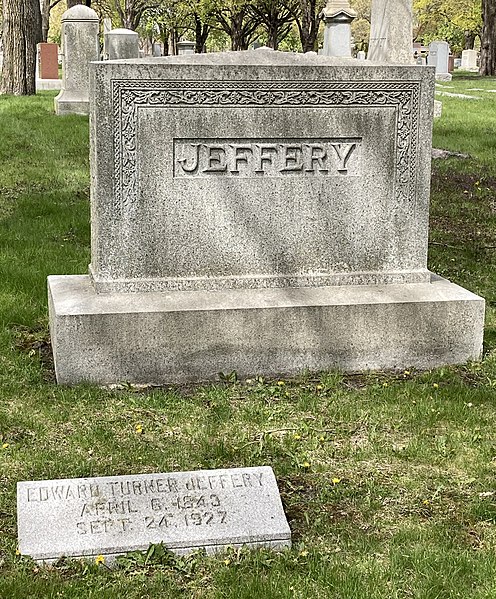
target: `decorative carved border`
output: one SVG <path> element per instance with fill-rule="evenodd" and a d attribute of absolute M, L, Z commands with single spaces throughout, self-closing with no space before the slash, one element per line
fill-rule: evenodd
<path fill-rule="evenodd" d="M 396 109 L 396 172 L 395 189 L 397 201 L 401 203 L 414 200 L 420 107 L 420 82 L 401 81 L 236 81 L 132 80 L 113 80 L 111 89 L 114 136 L 114 207 L 117 214 L 133 206 L 137 199 L 138 185 L 136 152 L 137 122 L 138 108 L 162 108 L 175 106 L 208 107 L 292 107 L 355 108 L 389 106 Z"/>

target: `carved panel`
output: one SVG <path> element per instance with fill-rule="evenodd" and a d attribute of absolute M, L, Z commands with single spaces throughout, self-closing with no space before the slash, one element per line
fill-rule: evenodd
<path fill-rule="evenodd" d="M 114 134 L 114 198 L 116 214 L 134 206 L 137 200 L 138 185 L 137 166 L 137 109 L 148 108 L 220 106 L 239 108 L 248 107 L 348 108 L 393 107 L 396 112 L 395 194 L 398 203 L 414 201 L 415 175 L 415 163 L 417 158 L 420 82 L 292 81 L 198 81 L 164 80 L 113 80 L 112 85 L 112 103 Z"/>

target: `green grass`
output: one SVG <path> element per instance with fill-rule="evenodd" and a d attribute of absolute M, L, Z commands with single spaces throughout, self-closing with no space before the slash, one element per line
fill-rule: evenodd
<path fill-rule="evenodd" d="M 483 362 L 425 372 L 375 373 L 347 377 L 338 373 L 304 373 L 295 380 L 276 381 L 259 379 L 163 389 L 100 389 L 93 386 L 59 387 L 55 384 L 47 333 L 46 275 L 85 272 L 89 261 L 89 210 L 88 125 L 86 117 L 57 118 L 52 112 L 53 92 L 30 98 L 0 98 L 0 438 L 0 598 L 112 598 L 185 597 L 199 599 L 306 598 L 427 599 L 496 597 L 496 303 L 495 292 L 496 144 L 495 95 L 490 92 L 467 92 L 470 87 L 496 88 L 496 80 L 454 78 L 450 92 L 481 94 L 479 102 L 443 97 L 444 115 L 435 125 L 434 146 L 470 154 L 471 158 L 436 161 L 433 166 L 429 267 L 487 298 L 487 319 Z M 65 561 L 46 569 L 16 554 L 16 481 L 271 464 L 276 474 L 295 543 L 291 550 L 277 555 L 266 551 L 231 551 L 215 558 L 197 554 L 185 559 L 160 554 L 146 563 L 141 555 L 131 555 L 118 570 Z"/>

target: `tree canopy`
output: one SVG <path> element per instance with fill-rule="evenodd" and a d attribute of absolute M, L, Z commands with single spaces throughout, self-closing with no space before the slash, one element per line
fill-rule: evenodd
<path fill-rule="evenodd" d="M 4 18 L 3 37 L 8 59 L 10 39 L 19 39 L 30 30 L 30 43 L 24 48 L 31 48 L 40 39 L 46 40 L 49 29 L 50 12 L 54 7 L 69 6 L 79 3 L 90 5 L 102 17 L 111 17 L 114 27 L 123 27 L 138 31 L 142 38 L 150 42 L 159 41 L 163 44 L 164 54 L 176 54 L 178 41 L 183 37 L 196 40 L 196 52 L 224 49 L 243 50 L 255 42 L 277 49 L 281 47 L 295 51 L 316 51 L 323 34 L 323 29 L 320 14 L 327 0 L 41 0 L 41 15 L 35 0 L 3 0 L 5 14 L 16 2 L 19 7 L 34 6 L 30 14 L 41 22 L 41 27 L 30 18 L 23 23 L 14 16 L 8 27 Z M 454 54 L 481 44 L 481 75 L 496 75 L 496 0 L 412 0 L 415 18 L 413 38 L 426 45 L 437 38 L 447 40 Z M 369 36 L 371 0 L 349 0 L 358 15 L 352 26 L 356 50 L 366 50 Z M 29 81 L 33 67 L 33 50 L 26 50 L 26 62 L 18 56 L 16 69 L 24 69 L 25 79 Z M 32 89 L 32 85 L 26 82 L 19 89 Z M 10 64 L 11 73 L 5 71 L 11 80 L 14 75 Z M 13 89 L 12 85 L 6 87 L 5 82 L 2 89 Z M 23 48 L 15 41 L 15 47 Z M 58 41 L 56 32 L 52 36 Z"/>

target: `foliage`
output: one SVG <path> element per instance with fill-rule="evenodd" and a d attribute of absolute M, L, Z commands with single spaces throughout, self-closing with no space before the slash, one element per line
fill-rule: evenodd
<path fill-rule="evenodd" d="M 414 0 L 414 9 L 417 21 L 417 27 L 416 38 L 427 44 L 436 39 L 443 39 L 449 42 L 453 51 L 459 52 L 468 45 L 472 45 L 476 36 L 480 36 L 482 27 L 481 10 L 481 0 Z"/>

